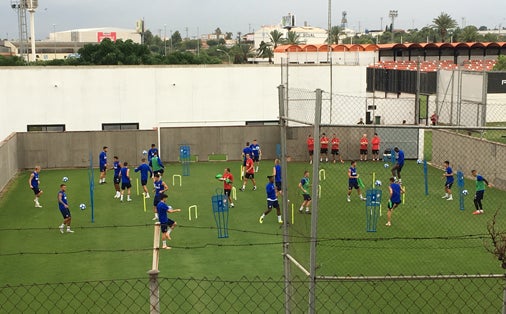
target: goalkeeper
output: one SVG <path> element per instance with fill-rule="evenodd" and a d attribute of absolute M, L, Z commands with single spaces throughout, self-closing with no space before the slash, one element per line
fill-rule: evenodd
<path fill-rule="evenodd" d="M 229 203 L 232 208 L 235 206 L 231 197 L 231 193 L 233 181 L 233 176 L 231 172 L 230 173 L 230 168 L 225 168 L 223 174 L 220 179 L 218 176 L 218 180 L 219 180 L 223 181 L 224 185 L 224 193 L 228 198 Z"/>

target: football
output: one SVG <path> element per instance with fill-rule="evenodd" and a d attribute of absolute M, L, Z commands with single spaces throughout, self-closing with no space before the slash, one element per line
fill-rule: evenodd
<path fill-rule="evenodd" d="M 418 159 L 417 162 L 417 164 L 421 164 L 424 162 L 420 159 Z"/>
<path fill-rule="evenodd" d="M 143 150 L 142 153 L 143 155 L 147 155 L 148 152 L 145 150 Z"/>
<path fill-rule="evenodd" d="M 376 180 L 375 182 L 375 186 L 381 186 L 382 184 L 383 183 L 379 180 Z"/>
<path fill-rule="evenodd" d="M 384 168 L 389 168 L 389 164 L 387 163 L 385 163 L 384 166 Z"/>
<path fill-rule="evenodd" d="M 81 210 L 85 210 L 86 209 L 86 205 L 83 203 L 82 202 L 79 206 L 79 207 Z"/>
<path fill-rule="evenodd" d="M 63 182 L 66 182 L 70 179 L 68 177 L 64 176 L 62 179 Z"/>
<path fill-rule="evenodd" d="M 463 190 L 462 193 L 464 195 L 468 195 L 469 194 L 468 190 Z"/>

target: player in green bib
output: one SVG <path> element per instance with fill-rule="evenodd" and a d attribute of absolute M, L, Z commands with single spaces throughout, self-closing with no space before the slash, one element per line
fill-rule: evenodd
<path fill-rule="evenodd" d="M 309 171 L 306 170 L 303 177 L 299 183 L 298 187 L 302 190 L 303 201 L 299 210 L 302 214 L 305 206 L 305 213 L 309 214 L 310 212 L 309 207 L 311 203 L 311 197 L 309 193 L 310 189 Z"/>

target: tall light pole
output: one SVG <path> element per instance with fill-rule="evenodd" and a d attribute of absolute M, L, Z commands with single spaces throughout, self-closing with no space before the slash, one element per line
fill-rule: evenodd
<path fill-rule="evenodd" d="M 228 59 L 228 64 L 231 64 L 231 58 L 228 52 L 225 51 L 220 49 L 216 49 L 216 51 L 221 52 L 227 55 Z"/>
<path fill-rule="evenodd" d="M 389 12 L 389 16 L 391 19 L 391 38 L 392 44 L 394 41 L 394 21 L 395 19 L 398 15 L 398 11 L 396 10 L 390 10 Z"/>
<path fill-rule="evenodd" d="M 52 24 L 53 28 L 53 34 L 54 50 L 54 59 L 56 59 L 56 33 L 55 28 L 56 30 L 56 24 Z"/>
<path fill-rule="evenodd" d="M 164 56 L 168 55 L 167 54 L 167 36 L 166 38 L 167 34 L 167 26 L 168 25 L 164 24 Z"/>

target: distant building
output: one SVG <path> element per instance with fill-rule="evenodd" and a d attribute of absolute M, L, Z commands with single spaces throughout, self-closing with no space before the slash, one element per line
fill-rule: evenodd
<path fill-rule="evenodd" d="M 315 45 L 320 44 L 324 44 L 328 37 L 326 29 L 316 27 L 308 26 L 301 27 L 294 27 L 289 30 L 299 35 L 299 41 L 303 44 L 311 44 Z M 254 32 L 254 48 L 258 49 L 262 41 L 267 42 L 265 43 L 271 42 L 270 37 L 270 33 L 275 30 L 276 30 L 283 34 L 283 38 L 286 38 L 288 30 L 284 28 L 279 24 L 278 25 L 264 26 Z"/>

